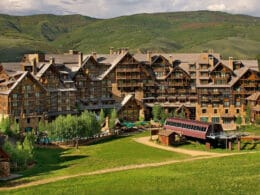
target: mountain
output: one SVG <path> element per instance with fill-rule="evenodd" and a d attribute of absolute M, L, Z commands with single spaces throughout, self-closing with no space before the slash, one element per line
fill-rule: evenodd
<path fill-rule="evenodd" d="M 93 51 L 107 53 L 109 47 L 119 48 L 120 47 L 129 47 L 130 51 L 135 52 L 145 52 L 149 50 L 156 52 L 199 52 L 210 49 L 220 53 L 225 57 L 232 56 L 236 58 L 254 58 L 260 54 L 260 18 L 243 15 L 234 15 L 221 12 L 199 11 L 193 12 L 158 13 L 152 14 L 140 14 L 109 19 L 98 19 L 77 15 L 60 16 L 50 15 L 43 15 L 25 16 L 21 17 L 15 16 L 0 15 L 0 61 L 10 60 L 12 61 L 20 59 L 23 53 L 41 51 L 50 53 L 53 52 L 63 52 L 71 49 L 80 50 L 85 53 L 89 53 Z"/>

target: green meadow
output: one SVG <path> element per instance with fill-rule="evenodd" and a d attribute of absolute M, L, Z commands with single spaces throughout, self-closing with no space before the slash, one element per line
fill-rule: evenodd
<path fill-rule="evenodd" d="M 86 176 L 68 179 L 52 183 L 5 192 L 3 194 L 259 194 L 260 192 L 259 184 L 260 180 L 260 160 L 259 162 L 260 154 L 258 151 L 258 153 L 238 155 L 220 158 L 179 163 L 155 168 L 148 168 L 118 172 L 92 176 Z"/>

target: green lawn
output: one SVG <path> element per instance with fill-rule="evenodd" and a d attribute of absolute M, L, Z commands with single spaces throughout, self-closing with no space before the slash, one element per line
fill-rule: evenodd
<path fill-rule="evenodd" d="M 136 170 L 125 171 L 100 175 L 80 177 L 43 185 L 6 192 L 4 194 L 91 194 L 260 194 L 260 190 L 259 186 L 260 180 L 260 153 L 238 155 L 220 158 L 193 161 L 154 168 L 148 168 Z"/>
<path fill-rule="evenodd" d="M 32 168 L 22 172 L 21 173 L 24 177 L 20 179 L 10 182 L 7 184 L 22 182 L 24 182 L 57 176 L 70 175 L 85 172 L 90 172 L 96 170 L 121 166 L 135 164 L 158 162 L 169 160 L 187 158 L 188 156 L 181 154 L 165 151 L 140 144 L 135 142 L 133 139 L 135 137 L 148 135 L 148 133 L 144 133 L 133 136 L 124 137 L 93 145 L 87 146 L 81 146 L 79 150 L 73 148 L 65 150 L 63 149 L 52 149 L 40 148 L 35 151 L 37 161 L 36 165 Z"/>
<path fill-rule="evenodd" d="M 241 132 L 246 132 L 250 134 L 251 135 L 260 135 L 260 125 L 247 125 L 245 126 L 241 126 L 240 129 Z"/>

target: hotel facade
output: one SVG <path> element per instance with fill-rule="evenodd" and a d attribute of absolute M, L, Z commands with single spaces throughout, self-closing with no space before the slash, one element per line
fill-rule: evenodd
<path fill-rule="evenodd" d="M 257 60 L 235 60 L 231 57 L 227 60 L 222 60 L 220 54 L 214 53 L 187 53 L 183 54 L 177 53 L 163 53 L 131 54 L 124 48 L 115 51 L 111 48 L 109 54 L 98 54 L 94 52 L 88 55 L 84 55 L 80 52 L 71 50 L 64 54 L 26 54 L 20 63 L 0 63 L 0 116 L 7 117 L 19 123 L 21 130 L 36 129 L 39 121 L 44 120 L 49 121 L 60 115 L 76 114 L 86 110 L 98 112 L 102 109 L 117 109 L 120 120 L 129 121 L 136 121 L 140 117 L 150 120 L 152 116 L 151 112 L 154 105 L 160 105 L 168 113 L 185 112 L 185 118 L 222 124 L 224 130 L 232 130 L 236 129 L 235 119 L 240 116 L 245 123 L 246 106 L 250 100 L 260 92 L 260 77 Z M 257 101 L 255 101 L 254 108 L 258 108 Z"/>

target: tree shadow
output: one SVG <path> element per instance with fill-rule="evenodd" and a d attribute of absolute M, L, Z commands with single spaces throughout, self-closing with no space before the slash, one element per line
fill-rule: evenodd
<path fill-rule="evenodd" d="M 73 165 L 74 164 L 69 164 L 65 163 L 67 162 L 89 157 L 86 155 L 68 155 L 63 156 L 64 154 L 68 149 L 58 148 L 51 148 L 45 147 L 47 148 L 36 148 L 35 151 L 35 163 L 31 168 L 25 169 L 27 170 L 17 172 L 17 173 L 22 175 L 22 177 L 12 180 L 1 183 L 0 186 L 14 186 L 31 182 L 31 176 L 35 176 L 46 175 L 50 172 L 59 170 L 67 168 Z"/>
<path fill-rule="evenodd" d="M 258 142 L 254 141 L 255 142 L 245 142 L 241 148 L 241 150 L 252 150 L 256 149 L 257 145 L 260 144 L 259 140 Z"/>

